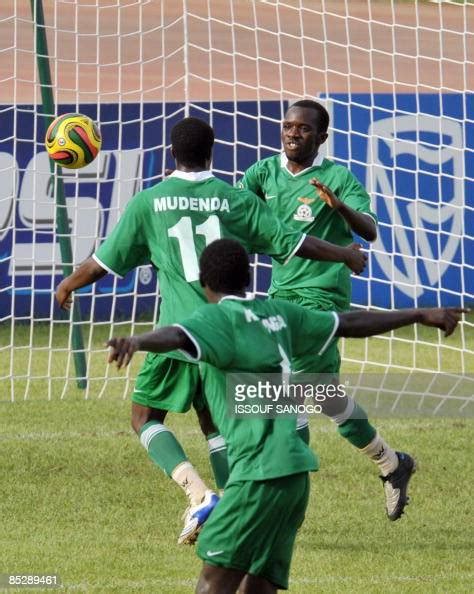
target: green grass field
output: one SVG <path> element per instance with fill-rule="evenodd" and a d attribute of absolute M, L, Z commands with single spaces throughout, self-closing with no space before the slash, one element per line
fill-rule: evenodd
<path fill-rule="evenodd" d="M 12 328 L 7 324 L 0 324 L 0 376 L 2 383 L 0 400 L 40 400 L 75 397 L 81 397 L 81 392 L 76 389 L 74 367 L 69 345 L 69 324 L 66 319 L 52 323 L 17 324 Z M 404 328 L 393 333 L 367 340 L 351 340 L 341 341 L 341 350 L 344 361 L 343 370 L 348 373 L 380 373 L 389 368 L 395 373 L 415 367 L 439 372 L 474 373 L 474 312 L 465 317 L 467 323 L 452 336 L 446 339 L 440 337 L 439 331 L 419 326 L 415 328 Z M 128 382 L 123 373 L 119 374 L 105 364 L 106 357 L 104 343 L 110 335 L 127 335 L 132 331 L 129 322 L 117 323 L 83 324 L 84 342 L 87 354 L 89 384 L 86 397 L 116 397 L 130 390 L 132 379 L 138 370 L 142 357 L 138 354 L 132 364 Z M 152 329 L 152 324 L 145 321 L 134 326 L 134 332 L 143 332 Z"/>
<path fill-rule="evenodd" d="M 114 592 L 179 593 L 192 592 L 201 565 L 192 548 L 179 547 L 176 542 L 186 501 L 179 489 L 151 464 L 129 426 L 129 402 L 120 396 L 126 386 L 119 373 L 111 368 L 106 390 L 97 398 L 104 379 L 95 380 L 87 401 L 71 380 L 67 392 L 62 391 L 64 380 L 56 379 L 48 389 L 47 375 L 66 376 L 67 342 L 64 330 L 38 326 L 31 342 L 29 328 L 16 328 L 15 343 L 14 367 L 19 376 L 30 371 L 38 379 L 15 379 L 16 402 L 9 402 L 11 384 L 0 396 L 0 518 L 0 573 L 59 573 L 65 592 Z M 312 444 L 321 456 L 321 470 L 313 476 L 311 502 L 297 542 L 291 576 L 290 592 L 309 593 L 471 592 L 474 581 L 472 550 L 474 545 L 471 509 L 473 419 L 424 417 L 414 418 L 381 418 L 375 423 L 391 444 L 414 454 L 420 464 L 411 489 L 412 501 L 401 521 L 392 524 L 385 518 L 382 487 L 374 467 L 340 438 L 326 419 L 312 419 Z M 397 334 L 399 341 L 352 341 L 346 345 L 345 356 L 356 361 L 367 353 L 379 362 L 407 360 L 412 336 L 408 331 Z M 194 414 L 170 416 L 170 422 L 191 459 L 210 483 L 211 478 L 206 445 L 200 434 Z M 460 336 L 449 339 L 442 355 L 445 368 L 458 372 L 461 355 L 466 363 L 472 354 L 459 352 Z M 104 377 L 104 352 L 92 356 L 91 374 Z M 438 335 L 425 330 L 418 338 L 425 342 L 426 361 Z M 90 342 L 98 350 L 108 331 L 97 326 Z M 9 345 L 10 335 L 3 328 L 2 345 Z M 464 341 L 465 348 L 472 353 L 473 343 Z M 54 344 L 54 357 L 49 358 L 49 344 Z"/>
<path fill-rule="evenodd" d="M 106 399 L 99 401 L 22 402 L 2 405 L 0 510 L 2 519 L 0 538 L 1 573 L 34 572 L 60 574 L 66 592 L 114 592 L 180 593 L 191 592 L 201 566 L 193 551 L 175 544 L 181 525 L 180 517 L 186 502 L 179 489 L 151 464 L 137 440 L 128 429 L 129 402 Z M 384 516 L 382 488 L 372 465 L 339 438 L 328 421 L 312 421 L 312 444 L 321 456 L 321 470 L 313 476 L 311 498 L 307 518 L 297 540 L 290 591 L 295 593 L 472 592 L 472 553 L 473 541 L 471 509 L 472 466 L 469 453 L 472 442 L 472 421 L 440 419 L 400 420 L 380 420 L 377 424 L 391 443 L 415 454 L 420 468 L 412 483 L 412 501 L 400 522 L 390 523 Z M 193 414 L 174 416 L 170 422 L 194 463 L 210 482 L 210 472 L 205 445 Z"/>

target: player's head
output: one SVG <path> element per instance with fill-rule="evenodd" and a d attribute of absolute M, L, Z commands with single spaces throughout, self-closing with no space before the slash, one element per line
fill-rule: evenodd
<path fill-rule="evenodd" d="M 248 285 L 250 281 L 250 268 L 248 255 L 244 247 L 237 241 L 230 239 L 221 239 L 213 242 L 206 247 L 202 253 L 200 259 L 200 280 L 201 284 L 204 288 L 209 301 L 217 301 L 216 294 L 240 294 L 245 293 L 245 289 Z"/>
<path fill-rule="evenodd" d="M 284 151 L 289 160 L 306 165 L 310 165 L 318 153 L 319 146 L 325 142 L 328 136 L 327 132 L 329 124 L 329 115 L 324 106 L 317 102 L 312 100 L 302 100 L 296 102 L 290 106 L 285 115 L 282 126 L 281 137 Z"/>
<path fill-rule="evenodd" d="M 192 117 L 188 117 L 183 119 L 172 128 L 171 133 L 172 154 L 178 164 L 192 169 L 197 168 L 207 169 L 209 167 L 212 155 L 212 150 L 214 142 L 214 133 L 212 127 L 204 121 L 198 118 Z"/>

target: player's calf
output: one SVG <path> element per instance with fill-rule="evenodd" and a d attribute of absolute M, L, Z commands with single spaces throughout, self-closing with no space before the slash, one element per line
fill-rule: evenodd
<path fill-rule="evenodd" d="M 167 411 L 143 406 L 137 403 L 133 403 L 132 410 L 132 425 L 139 435 L 141 444 L 147 451 L 149 457 L 155 465 L 159 467 L 176 483 L 183 489 L 189 501 L 189 506 L 185 514 L 186 518 L 185 526 L 180 535 L 178 542 L 186 542 L 193 543 L 200 529 L 217 502 L 217 495 L 210 491 L 193 466 L 189 461 L 183 449 L 171 430 L 162 423 Z"/>

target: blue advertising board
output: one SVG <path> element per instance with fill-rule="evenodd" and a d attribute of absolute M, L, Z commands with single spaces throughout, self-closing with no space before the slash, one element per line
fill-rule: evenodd
<path fill-rule="evenodd" d="M 369 271 L 353 281 L 353 304 L 387 307 L 472 303 L 474 291 L 474 95 L 360 95 L 333 95 L 325 97 L 334 129 L 330 139 L 330 152 L 337 161 L 349 167 L 371 193 L 379 220 L 379 238 L 373 247 Z M 55 210 L 47 155 L 43 146 L 44 122 L 36 107 L 32 105 L 0 106 L 0 318 L 5 318 L 13 311 L 16 317 L 47 319 L 59 313 L 52 299 L 53 290 L 62 277 L 56 230 L 54 226 Z M 94 163 L 79 171 L 62 170 L 68 213 L 73 233 L 73 251 L 76 264 L 88 257 L 116 223 L 120 211 L 134 193 L 159 181 L 172 160 L 166 146 L 157 147 L 184 113 L 184 104 L 150 104 L 61 105 L 57 112 L 82 111 L 101 123 L 103 149 Z M 210 109 L 217 140 L 213 164 L 216 174 L 231 182 L 260 156 L 265 157 L 280 149 L 281 102 L 201 102 L 192 105 L 189 113 L 208 120 Z M 81 290 L 81 305 L 86 317 L 110 319 L 112 293 L 116 295 L 114 316 L 129 318 L 135 293 L 139 296 L 135 316 L 154 308 L 155 273 L 145 268 L 120 279 L 105 276 L 95 287 Z M 264 291 L 269 281 L 268 269 L 259 268 L 258 288 Z"/>
<path fill-rule="evenodd" d="M 336 129 L 333 138 L 333 153 L 336 159 L 351 169 L 371 194 L 379 222 L 379 236 L 372 249 L 369 283 L 357 278 L 353 283 L 354 303 L 384 307 L 398 307 L 470 304 L 474 298 L 474 94 L 468 94 L 375 94 L 331 95 L 332 113 Z"/>

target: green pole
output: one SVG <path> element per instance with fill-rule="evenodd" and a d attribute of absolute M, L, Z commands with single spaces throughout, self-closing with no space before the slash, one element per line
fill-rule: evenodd
<path fill-rule="evenodd" d="M 30 0 L 33 20 L 35 25 L 35 50 L 41 90 L 45 127 L 45 132 L 53 120 L 55 114 L 51 75 L 42 0 Z M 56 208 L 56 216 L 57 224 L 56 233 L 59 240 L 63 274 L 65 277 L 71 274 L 73 270 L 73 259 L 68 215 L 61 169 L 59 165 L 55 176 L 55 163 L 50 159 L 50 166 L 53 183 Z M 81 324 L 81 312 L 79 302 L 75 301 L 72 311 L 72 344 L 77 383 L 79 389 L 85 389 L 87 385 L 87 368 Z"/>

